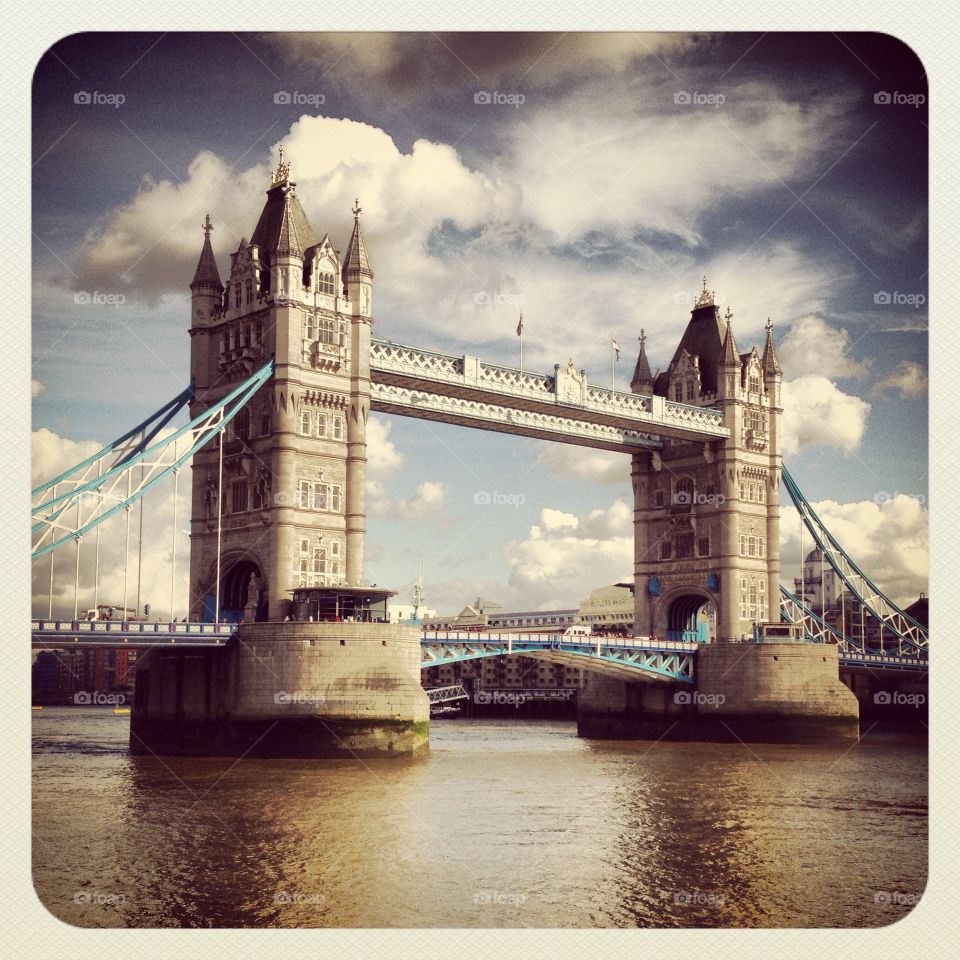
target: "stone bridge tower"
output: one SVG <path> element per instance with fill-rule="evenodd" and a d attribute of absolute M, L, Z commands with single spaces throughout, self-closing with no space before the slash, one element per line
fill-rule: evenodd
<path fill-rule="evenodd" d="M 223 438 L 222 485 L 220 478 L 220 451 L 215 441 L 193 459 L 190 618 L 212 620 L 218 605 L 220 620 L 283 619 L 294 587 L 359 586 L 363 581 L 365 514 L 366 424 L 369 411 L 369 365 L 373 276 L 360 226 L 360 206 L 355 204 L 353 231 L 343 258 L 328 235 L 317 238 L 302 208 L 282 152 L 266 196 L 266 202 L 249 241 L 241 238 L 222 283 L 211 245 L 209 215 L 205 223 L 203 247 L 192 284 L 191 371 L 198 398 L 190 408 L 194 417 L 274 356 L 275 375 L 229 425 Z M 218 520 L 220 525 L 219 606 L 216 601 Z"/>
<path fill-rule="evenodd" d="M 774 347 L 770 322 L 762 356 L 755 348 L 744 354 L 737 350 L 729 307 L 723 320 L 704 279 L 704 287 L 695 302 L 691 318 L 667 370 L 652 376 L 647 359 L 643 337 L 631 388 L 635 393 L 659 395 L 667 401 L 722 409 L 730 438 L 703 443 L 666 439 L 663 451 L 635 453 L 632 458 L 635 519 L 635 629 L 638 634 L 670 638 L 733 641 L 752 636 L 755 622 L 779 618 L 779 503 L 782 370 Z"/>

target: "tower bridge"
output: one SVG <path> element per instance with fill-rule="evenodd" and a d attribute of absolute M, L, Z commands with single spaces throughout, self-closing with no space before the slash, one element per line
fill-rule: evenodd
<path fill-rule="evenodd" d="M 373 335 L 373 271 L 355 202 L 352 233 L 342 258 L 330 235 L 313 232 L 282 154 L 251 237 L 241 239 L 221 279 L 207 216 L 191 293 L 191 386 L 119 440 L 33 491 L 34 559 L 75 544 L 77 577 L 82 538 L 110 516 L 129 508 L 157 485 L 192 465 L 189 620 L 182 624 L 134 625 L 34 620 L 34 644 L 134 644 L 150 650 L 139 661 L 130 747 L 155 752 L 297 755 L 415 753 L 426 747 L 429 706 L 419 682 L 421 665 L 514 652 L 586 666 L 589 679 L 580 703 L 581 733 L 607 735 L 659 735 L 682 719 L 684 730 L 716 731 L 718 719 L 743 739 L 796 732 L 856 735 L 858 700 L 839 680 L 839 669 L 926 675 L 927 631 L 885 596 L 826 529 L 780 462 L 782 370 L 768 321 L 764 346 L 740 351 L 729 307 L 723 317 L 705 280 L 668 368 L 652 374 L 642 338 L 629 392 L 592 385 L 571 358 L 545 375 L 488 363 L 475 356 L 443 354 Z M 635 629 L 646 638 L 620 644 L 577 638 L 423 638 L 417 628 L 372 621 L 379 595 L 364 584 L 366 426 L 372 411 L 620 452 L 630 457 L 634 508 Z M 838 576 L 891 640 L 871 650 L 829 626 L 780 583 L 779 506 L 781 484 Z M 291 620 L 297 595 L 322 609 L 351 609 L 353 622 Z M 709 644 L 688 644 L 704 605 L 716 609 L 716 635 Z M 679 683 L 713 699 L 708 717 L 700 699 L 670 700 L 669 689 Z M 167 437 L 161 432 L 185 406 L 191 421 Z M 304 696 L 277 700 L 280 691 L 305 691 Z M 769 626 L 781 621 L 790 627 L 783 636 Z"/>

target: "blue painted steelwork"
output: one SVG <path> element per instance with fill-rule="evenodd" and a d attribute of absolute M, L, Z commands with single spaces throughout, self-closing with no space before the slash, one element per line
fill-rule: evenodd
<path fill-rule="evenodd" d="M 35 519 L 32 528 L 35 539 L 32 557 L 36 559 L 69 542 L 80 539 L 84 534 L 120 511 L 128 508 L 169 475 L 177 471 L 200 449 L 221 432 L 273 373 L 273 359 L 227 395 L 170 436 L 150 447 L 145 446 L 183 405 L 185 391 L 137 428 L 56 478 L 37 487 L 31 492 L 37 501 L 30 512 Z M 108 454 L 121 448 L 143 429 L 143 438 L 129 450 L 125 450 L 107 471 L 87 480 L 91 467 Z M 113 492 L 122 477 L 130 477 L 130 472 L 138 465 L 149 469 L 149 475 L 125 496 Z M 72 506 L 81 507 L 90 500 L 94 502 L 96 510 L 90 510 L 90 519 L 68 526 L 57 521 Z M 63 483 L 74 483 L 73 488 L 65 493 L 45 499 L 45 495 Z M 187 452 L 177 456 L 175 443 L 189 433 L 190 437 Z M 174 450 L 174 459 L 167 464 L 158 460 L 168 448 Z M 103 501 L 111 499 L 111 507 L 103 510 Z M 58 539 L 56 529 L 66 531 Z M 70 477 L 83 474 L 73 482 Z M 144 426 L 153 424 L 157 420 L 149 431 Z"/>
<path fill-rule="evenodd" d="M 236 633 L 236 625 L 219 623 L 122 621 L 104 620 L 65 621 L 34 619 L 31 624 L 31 642 L 34 647 L 60 648 L 77 647 L 123 647 L 136 648 L 173 645 L 182 646 L 225 647 Z"/>
<path fill-rule="evenodd" d="M 695 656 L 699 644 L 667 641 L 612 641 L 602 638 L 587 638 L 558 635 L 488 634 L 437 634 L 424 635 L 421 642 L 423 654 L 421 669 L 488 657 L 510 655 L 527 655 L 556 660 L 580 660 L 585 668 L 593 667 L 608 672 L 615 670 L 622 675 L 629 672 L 647 673 L 665 680 L 684 683 L 693 683 Z"/>
<path fill-rule="evenodd" d="M 860 604 L 888 631 L 896 637 L 902 655 L 904 646 L 920 651 L 926 651 L 928 643 L 928 632 L 926 628 L 890 600 L 857 565 L 843 549 L 823 523 L 804 496 L 788 471 L 783 467 L 782 472 L 784 484 L 800 516 L 824 557 Z"/>
<path fill-rule="evenodd" d="M 917 650 L 909 655 L 895 654 L 868 647 L 851 638 L 846 637 L 805 605 L 801 600 L 781 586 L 780 590 L 781 596 L 780 608 L 782 621 L 803 625 L 806 642 L 834 644 L 838 647 L 839 662 L 841 666 L 914 672 L 927 672 L 929 665 L 927 649 Z"/>

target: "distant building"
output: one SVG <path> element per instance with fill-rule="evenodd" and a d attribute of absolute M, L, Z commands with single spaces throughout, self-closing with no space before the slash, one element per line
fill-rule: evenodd
<path fill-rule="evenodd" d="M 590 624 L 595 632 L 608 633 L 632 634 L 634 621 L 634 588 L 632 583 L 619 583 L 594 589 L 587 598 L 581 601 L 578 612 L 578 622 Z"/>
<path fill-rule="evenodd" d="M 413 621 L 416 618 L 421 621 L 436 617 L 436 610 L 422 607 L 417 608 L 414 604 L 396 603 L 389 603 L 387 607 L 388 613 L 388 618 L 390 623 L 397 623 Z"/>

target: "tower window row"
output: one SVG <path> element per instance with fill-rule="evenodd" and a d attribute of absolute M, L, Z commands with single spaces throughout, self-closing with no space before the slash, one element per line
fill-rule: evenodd
<path fill-rule="evenodd" d="M 321 538 L 312 542 L 307 538 L 300 538 L 299 556 L 295 563 L 294 578 L 299 587 L 314 587 L 334 585 L 342 581 L 342 568 L 341 545 L 339 541 L 324 542 Z"/>
<path fill-rule="evenodd" d="M 765 577 L 740 577 L 740 619 L 752 622 L 764 622 L 767 618 L 767 609 L 766 586 Z"/>
<path fill-rule="evenodd" d="M 304 436 L 322 438 L 331 438 L 335 440 L 343 440 L 345 432 L 344 419 L 342 415 L 317 411 L 304 407 L 301 412 L 299 423 L 299 433 Z"/>
<path fill-rule="evenodd" d="M 739 492 L 741 500 L 749 502 L 765 503 L 765 489 L 763 481 L 757 481 L 741 480 L 739 484 Z"/>
<path fill-rule="evenodd" d="M 303 510 L 322 511 L 338 513 L 342 510 L 343 497 L 342 484 L 332 484 L 321 481 L 300 480 L 298 487 L 298 507 Z"/>
<path fill-rule="evenodd" d="M 763 558 L 765 555 L 765 537 L 741 534 L 739 538 L 739 547 L 740 555 L 746 557 L 756 557 Z"/>

